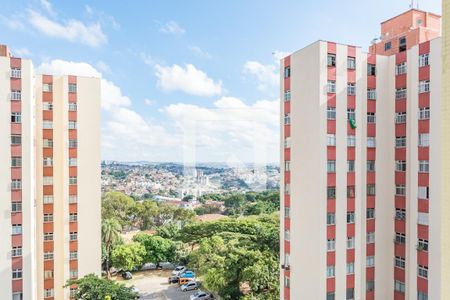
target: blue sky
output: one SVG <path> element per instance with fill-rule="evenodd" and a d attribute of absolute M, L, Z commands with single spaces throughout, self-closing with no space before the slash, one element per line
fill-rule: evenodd
<path fill-rule="evenodd" d="M 197 0 L 193 1 L 87 1 L 15 0 L 2 2 L 0 42 L 9 45 L 17 56 L 31 58 L 38 71 L 49 73 L 68 73 L 103 77 L 102 102 L 102 159 L 134 161 L 138 160 L 165 161 L 278 162 L 278 59 L 285 53 L 297 50 L 319 39 L 337 41 L 367 48 L 371 39 L 378 35 L 380 22 L 408 9 L 410 1 L 398 0 L 360 1 L 355 0 L 277 1 L 262 0 L 228 1 Z M 420 2 L 420 9 L 441 13 L 441 1 L 428 0 Z"/>

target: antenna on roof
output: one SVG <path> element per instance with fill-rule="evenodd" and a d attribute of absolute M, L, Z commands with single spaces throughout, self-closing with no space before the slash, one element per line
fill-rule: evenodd
<path fill-rule="evenodd" d="M 414 0 L 411 0 L 410 8 L 412 9 L 414 6 Z"/>

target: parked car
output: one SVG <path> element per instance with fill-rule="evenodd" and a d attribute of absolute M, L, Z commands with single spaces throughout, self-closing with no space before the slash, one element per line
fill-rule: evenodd
<path fill-rule="evenodd" d="M 189 282 L 195 280 L 192 278 L 180 278 L 179 280 L 179 284 L 180 286 L 185 284 Z"/>
<path fill-rule="evenodd" d="M 168 282 L 169 284 L 174 283 L 178 283 L 179 281 L 179 276 L 171 276 L 168 278 Z"/>
<path fill-rule="evenodd" d="M 172 271 L 172 275 L 174 276 L 178 276 L 182 273 L 187 270 L 185 266 L 178 266 Z"/>
<path fill-rule="evenodd" d="M 178 276 L 181 278 L 195 278 L 195 273 L 192 271 L 185 271 Z"/>
<path fill-rule="evenodd" d="M 214 299 L 214 296 L 212 294 L 201 291 L 197 291 L 197 292 L 190 296 L 190 300 L 209 300 Z"/>
<path fill-rule="evenodd" d="M 199 288 L 198 283 L 194 281 L 190 281 L 180 287 L 181 291 L 185 292 L 186 291 L 195 290 Z"/>
<path fill-rule="evenodd" d="M 133 278 L 132 274 L 130 274 L 132 273 L 127 271 L 122 273 L 122 278 L 126 280 L 129 280 Z"/>

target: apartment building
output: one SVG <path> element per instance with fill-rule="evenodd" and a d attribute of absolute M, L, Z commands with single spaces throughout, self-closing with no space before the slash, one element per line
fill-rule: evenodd
<path fill-rule="evenodd" d="M 281 228 L 281 299 L 441 299 L 442 266 L 441 237 L 441 182 L 441 98 L 442 64 L 440 29 L 440 15 L 412 9 L 381 24 L 381 38 L 375 41 L 367 54 L 358 47 L 331 42 L 318 41 L 282 59 L 281 64 L 281 205 L 282 209 Z"/>
<path fill-rule="evenodd" d="M 8 288 L 0 289 L 0 299 L 70 299 L 71 288 L 63 288 L 68 279 L 74 279 L 90 273 L 100 274 L 101 254 L 100 215 L 100 79 L 71 76 L 34 75 L 31 61 L 12 57 L 5 46 L 0 46 L 0 68 L 5 76 L 0 77 L 0 105 L 5 106 L 0 112 L 5 115 L 1 118 L 0 135 L 4 141 L 0 147 L 3 154 L 0 159 L 5 160 L 1 165 L 9 170 L 1 173 L 0 182 L 5 182 L 5 188 L 0 191 L 9 202 L 3 201 L 3 214 L 0 220 L 5 225 L 0 227 L 5 236 L 11 236 L 11 242 L 0 245 L 0 262 L 3 270 L 0 274 L 2 282 L 11 282 Z"/>

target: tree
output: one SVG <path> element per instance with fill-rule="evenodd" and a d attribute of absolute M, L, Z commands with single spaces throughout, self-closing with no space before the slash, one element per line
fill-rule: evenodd
<path fill-rule="evenodd" d="M 186 196 L 182 198 L 182 201 L 188 202 L 194 199 L 194 196 L 192 195 L 186 195 Z"/>
<path fill-rule="evenodd" d="M 139 226 L 141 230 L 147 230 L 153 227 L 155 222 L 155 217 L 157 216 L 158 212 L 159 211 L 158 206 L 155 201 L 147 200 L 142 201 L 136 204 L 136 215 L 137 223 Z"/>
<path fill-rule="evenodd" d="M 135 242 L 127 244 L 124 244 L 117 247 L 112 251 L 111 257 L 112 265 L 116 268 L 124 270 L 131 270 L 142 265 L 146 254 L 146 249 L 142 244 Z"/>
<path fill-rule="evenodd" d="M 133 224 L 133 212 L 135 209 L 136 204 L 134 200 L 130 197 L 120 192 L 107 192 L 102 199 L 102 219 L 115 218 L 118 220 L 122 227 Z"/>
<path fill-rule="evenodd" d="M 158 227 L 156 231 L 156 235 L 168 239 L 175 240 L 177 239 L 179 235 L 180 229 L 178 225 L 173 223 L 172 223 Z"/>
<path fill-rule="evenodd" d="M 77 300 L 104 300 L 109 295 L 111 299 L 124 300 L 133 300 L 137 298 L 138 294 L 132 290 L 132 288 L 126 286 L 110 280 L 101 278 L 93 274 L 90 274 L 75 280 L 69 280 L 65 287 L 75 287 L 75 292 L 74 299 Z"/>
<path fill-rule="evenodd" d="M 105 262 L 106 266 L 107 278 L 110 278 L 110 266 L 111 252 L 113 247 L 121 241 L 121 237 L 120 235 L 122 228 L 120 224 L 117 220 L 112 218 L 102 220 L 101 229 L 102 239 L 105 249 Z"/>
<path fill-rule="evenodd" d="M 163 262 L 172 261 L 174 257 L 174 253 L 173 248 L 174 246 L 172 241 L 161 237 L 147 234 L 143 233 L 139 233 L 133 237 L 133 241 L 137 242 L 141 244 L 145 247 L 146 254 L 144 256 L 144 263 L 154 262 L 159 268 L 160 263 Z"/>
<path fill-rule="evenodd" d="M 240 194 L 234 194 L 224 199 L 224 204 L 227 209 L 227 214 L 232 215 L 242 215 L 244 209 L 244 205 L 246 201 L 244 195 Z"/>

